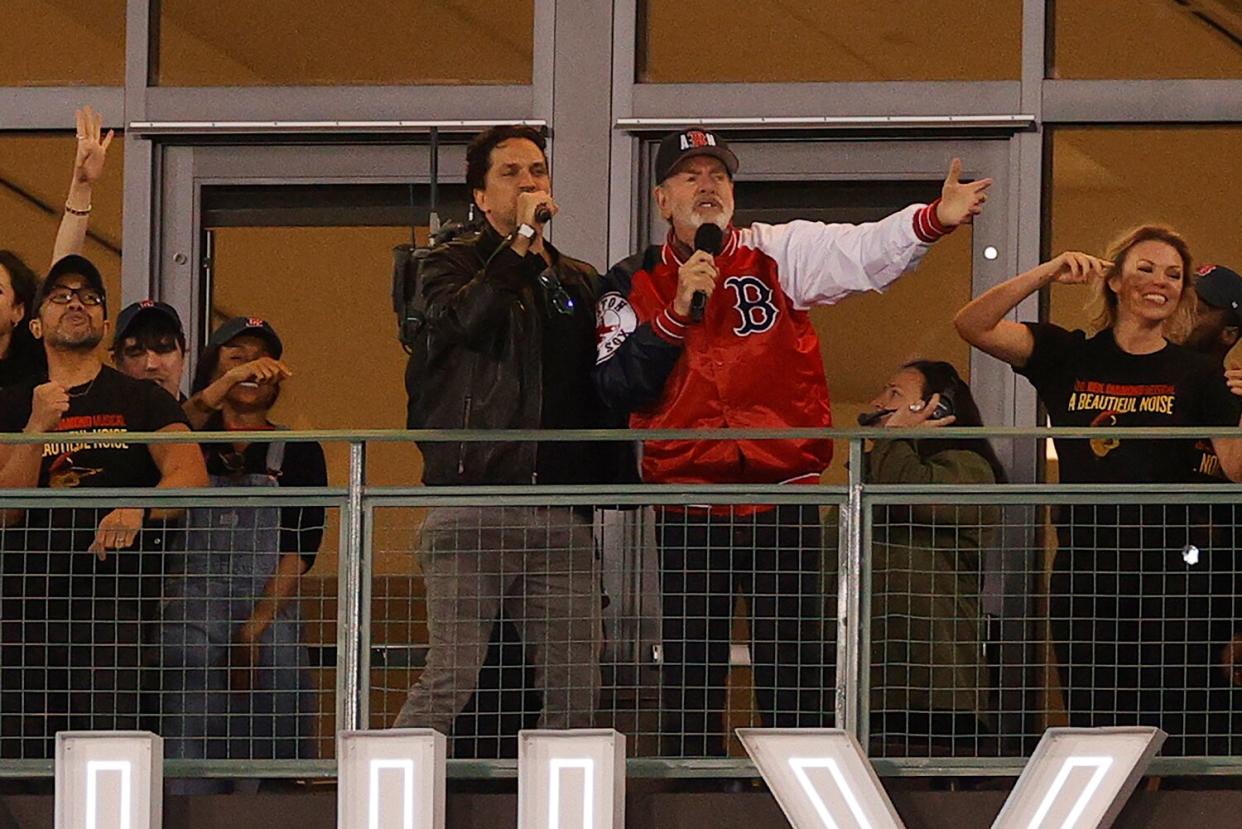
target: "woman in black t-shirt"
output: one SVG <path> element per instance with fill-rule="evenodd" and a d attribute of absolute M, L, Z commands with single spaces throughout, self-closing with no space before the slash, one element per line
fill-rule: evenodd
<path fill-rule="evenodd" d="M 1193 313 L 1190 252 L 1183 238 L 1168 228 L 1144 225 L 1116 242 L 1107 260 L 1069 251 L 984 293 L 960 311 L 954 322 L 964 340 L 1009 364 L 1036 387 L 1054 425 L 1082 427 L 1236 426 L 1239 409 L 1217 364 L 1174 343 Z M 1143 724 L 1160 726 L 1172 735 L 1165 753 L 1204 754 L 1222 750 L 1208 742 L 1207 712 L 1220 704 L 1217 652 L 1199 619 L 1206 616 L 1208 565 L 1195 555 L 1210 556 L 1196 511 L 1168 504 L 1094 503 L 1064 508 L 1057 517 L 1060 547 L 1055 561 L 1049 600 L 1052 632 L 1070 724 L 1085 726 Z M 1189 482 L 1195 480 L 1200 456 L 1193 439 L 1056 439 L 1062 483 Z M 1005 318 L 1021 301 L 1048 284 L 1093 284 L 1093 335 L 1048 324 L 1018 324 Z M 1242 478 L 1242 441 L 1213 439 L 1224 470 L 1232 480 Z"/>

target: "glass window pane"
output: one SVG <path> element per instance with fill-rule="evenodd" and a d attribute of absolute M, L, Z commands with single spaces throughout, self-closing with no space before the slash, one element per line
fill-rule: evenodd
<path fill-rule="evenodd" d="M 267 227 L 220 227 L 214 230 L 214 265 L 212 304 L 212 329 L 233 316 L 260 316 L 272 322 L 285 346 L 285 360 L 297 375 L 283 386 L 273 419 L 294 429 L 327 429 L 404 428 L 407 399 L 403 379 L 407 357 L 399 343 L 389 289 L 393 246 L 410 243 L 409 227 L 326 226 L 304 227 L 271 226 Z M 370 479 L 390 483 L 418 481 L 422 465 L 412 445 L 387 447 L 370 460 Z M 342 485 L 348 470 L 348 446 L 341 444 L 325 445 L 333 482 Z M 360 289 L 342 295 L 342 274 L 355 274 Z M 325 340 L 324 331 L 341 332 Z"/>
<path fill-rule="evenodd" d="M 530 84 L 532 72 L 533 0 L 388 0 L 382 3 L 309 3 L 304 0 L 215 0 L 160 0 L 157 83 L 172 86 L 245 86 L 361 84 Z"/>
<path fill-rule="evenodd" d="M 1242 127 L 1199 128 L 1171 127 L 1163 128 L 1063 128 L 1053 132 L 1049 251 L 1053 255 L 1069 249 L 1102 255 L 1112 240 L 1133 226 L 1153 222 L 1171 225 L 1188 238 L 1196 263 L 1217 262 L 1242 270 L 1242 238 L 1237 231 L 1239 200 L 1236 183 L 1242 179 Z M 1086 326 L 1087 289 L 1056 285 L 1049 292 L 1049 320 L 1073 329 Z"/>
<path fill-rule="evenodd" d="M 833 0 L 773 0 L 767 4 L 734 0 L 639 0 L 638 40 L 638 81 L 654 83 L 954 80 L 1004 80 L 1020 78 L 1022 1 L 1018 0 Z"/>
<path fill-rule="evenodd" d="M 0 5 L 0 31 L 4 32 L 3 43 L 0 47 L 0 86 L 61 86 L 82 85 L 121 86 L 125 82 L 126 0 L 92 0 L 88 3 L 59 0 L 4 0 Z"/>
<path fill-rule="evenodd" d="M 1123 3 L 1094 0 L 1057 0 L 1054 4 L 1052 55 L 1050 77 L 1066 79 L 1117 79 L 1242 78 L 1242 6 L 1235 0 L 1204 0 L 1192 3 L 1163 0 L 1127 0 Z"/>
<path fill-rule="evenodd" d="M 76 141 L 71 133 L 6 135 L 0 138 L 0 215 L 4 216 L 4 238 L 0 245 L 16 251 L 38 274 L 48 270 L 71 176 L 76 149 Z M 124 140 L 119 134 L 109 148 L 104 176 L 94 186 L 92 196 L 93 207 L 84 254 L 98 266 L 105 279 L 111 314 L 120 310 Z"/>

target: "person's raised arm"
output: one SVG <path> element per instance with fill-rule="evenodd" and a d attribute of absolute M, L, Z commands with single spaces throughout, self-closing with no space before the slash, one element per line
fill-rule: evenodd
<path fill-rule="evenodd" d="M 114 136 L 112 129 L 102 136 L 102 116 L 88 106 L 75 112 L 77 146 L 72 177 L 65 205 L 65 211 L 56 237 L 52 259 L 52 265 L 65 256 L 83 253 L 89 222 L 89 217 L 93 207 L 92 198 L 93 186 L 103 173 L 108 148 Z"/>
<path fill-rule="evenodd" d="M 1025 366 L 1034 349 L 1034 338 L 1027 326 L 1006 319 L 1007 315 L 1027 297 L 1051 283 L 1070 284 L 1085 284 L 1093 274 L 1102 279 L 1112 263 L 1083 253 L 1065 252 L 1055 258 L 988 290 L 962 308 L 954 317 L 954 326 L 961 337 L 972 346 L 1017 368 Z"/>
<path fill-rule="evenodd" d="M 233 387 L 242 382 L 269 383 L 277 383 L 292 377 L 292 372 L 284 362 L 268 357 L 262 357 L 258 359 L 230 369 L 206 387 L 183 402 L 182 408 L 190 422 L 191 428 L 197 430 L 203 429 L 210 417 L 221 409 L 225 398 Z"/>
<path fill-rule="evenodd" d="M 970 224 L 982 211 L 992 179 L 961 183 L 961 160 L 954 158 L 944 183 L 941 196 L 929 205 L 914 204 L 876 222 L 845 224 L 799 220 L 777 225 L 754 223 L 747 233 L 748 242 L 776 260 L 781 287 L 799 309 L 833 304 L 854 293 L 885 290 L 894 280 L 915 269 L 932 244 L 962 224 Z"/>

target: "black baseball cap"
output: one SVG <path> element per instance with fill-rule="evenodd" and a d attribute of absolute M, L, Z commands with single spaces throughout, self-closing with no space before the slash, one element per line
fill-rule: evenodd
<path fill-rule="evenodd" d="M 1207 264 L 1197 270 L 1198 275 L 1194 285 L 1199 298 L 1208 305 L 1217 308 L 1232 310 L 1239 321 L 1242 321 L 1242 276 L 1233 270 L 1219 265 Z"/>
<path fill-rule="evenodd" d="M 271 358 L 279 359 L 283 354 L 283 345 L 274 328 L 264 319 L 257 317 L 236 317 L 227 321 L 212 334 L 207 344 L 207 349 L 217 349 L 237 337 L 246 334 L 259 337 L 266 340 Z"/>
<path fill-rule="evenodd" d="M 105 317 L 107 316 L 106 288 L 102 277 L 96 266 L 83 256 L 72 254 L 63 257 L 55 263 L 43 281 L 37 294 L 31 314 L 37 316 L 50 291 L 56 287 L 60 278 L 70 275 L 77 275 L 85 279 L 90 287 L 104 298 L 103 309 Z"/>
<path fill-rule="evenodd" d="M 708 156 L 716 158 L 723 163 L 731 177 L 736 174 L 739 166 L 738 159 L 723 138 L 703 128 L 696 127 L 668 135 L 660 143 L 655 162 L 655 184 L 661 184 L 683 160 L 696 156 Z"/>
<path fill-rule="evenodd" d="M 131 328 L 144 318 L 161 317 L 172 323 L 180 342 L 184 347 L 185 339 L 183 324 L 176 309 L 166 303 L 154 300 L 148 299 L 139 302 L 133 303 L 122 310 L 118 316 L 116 322 L 115 347 L 120 345 L 130 333 Z"/>
<path fill-rule="evenodd" d="M 246 334 L 256 336 L 265 340 L 271 357 L 279 359 L 283 352 L 283 345 L 274 328 L 264 319 L 257 317 L 235 317 L 225 322 L 210 337 L 199 359 L 191 385 L 191 393 L 196 394 L 208 386 L 218 366 L 220 349 L 234 338 Z"/>

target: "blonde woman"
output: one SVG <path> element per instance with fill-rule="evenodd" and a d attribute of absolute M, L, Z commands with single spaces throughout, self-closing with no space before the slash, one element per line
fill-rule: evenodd
<path fill-rule="evenodd" d="M 1184 239 L 1170 228 L 1148 225 L 1129 231 L 1112 246 L 1106 259 L 1069 251 L 982 294 L 956 314 L 955 326 L 966 342 L 1008 363 L 1035 386 L 1054 426 L 1107 427 L 1233 426 L 1239 424 L 1239 407 L 1218 364 L 1177 344 L 1195 311 L 1190 250 Z M 1218 658 L 1190 620 L 1204 615 L 1207 588 L 1187 544 L 1200 541 L 1191 526 L 1202 522 L 1193 509 L 1163 504 L 1114 503 L 1079 504 L 1062 510 L 1057 519 L 1060 548 L 1054 564 L 1050 593 L 1051 628 L 1069 717 L 1072 725 L 1148 724 L 1161 726 L 1172 735 L 1165 753 L 1206 754 L 1207 677 Z M 1057 439 L 1062 483 L 1188 482 L 1194 480 L 1202 454 L 1191 439 Z M 1019 324 L 1005 318 L 1023 299 L 1046 286 L 1091 285 L 1093 332 L 1070 331 L 1049 323 Z M 1212 440 L 1229 479 L 1242 479 L 1242 440 Z"/>

